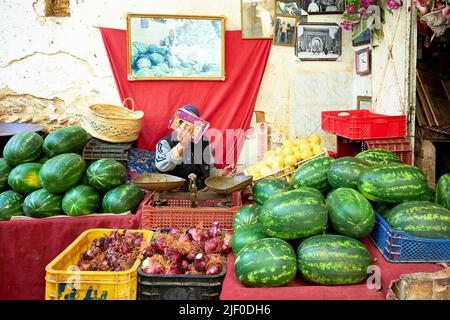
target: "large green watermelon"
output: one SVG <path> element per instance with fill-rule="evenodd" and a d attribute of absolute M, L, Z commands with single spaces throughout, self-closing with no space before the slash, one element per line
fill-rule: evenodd
<path fill-rule="evenodd" d="M 17 134 L 10 138 L 4 148 L 3 155 L 7 162 L 12 168 L 22 163 L 31 162 L 35 160 L 40 157 L 41 151 L 41 147 L 43 139 L 40 135 L 34 132 L 27 131 Z"/>
<path fill-rule="evenodd" d="M 435 202 L 444 207 L 448 209 L 450 209 L 450 173 L 446 173 L 448 174 L 445 174 L 440 177 L 436 186 L 435 201 Z"/>
<path fill-rule="evenodd" d="M 131 184 L 126 184 L 108 191 L 105 195 L 103 199 L 102 204 L 103 212 L 108 213 L 122 213 L 128 211 L 134 213 L 143 199 L 144 195 L 142 191 L 137 187 Z"/>
<path fill-rule="evenodd" d="M 310 196 L 315 197 L 319 200 L 325 203 L 325 198 L 322 193 L 318 190 L 312 187 L 301 187 L 298 189 L 295 190 L 298 191 L 298 195 L 301 196 Z"/>
<path fill-rule="evenodd" d="M 349 188 L 338 188 L 327 197 L 326 205 L 329 211 L 329 218 L 334 229 L 340 234 L 356 238 L 361 238 L 370 234 L 374 227 L 375 223 L 375 215 L 372 206 L 368 200 L 356 190 Z"/>
<path fill-rule="evenodd" d="M 450 210 L 438 204 L 427 201 L 408 201 L 400 204 L 391 209 L 386 218 L 387 223 L 395 230 L 404 231 L 416 237 L 438 239 L 450 239 Z"/>
<path fill-rule="evenodd" d="M 304 240 L 299 246 L 297 251 L 299 275 L 308 281 L 321 285 L 338 285 L 355 284 L 360 282 L 367 278 L 368 274 L 368 268 L 372 263 L 372 259 L 369 252 L 363 243 L 353 238 L 340 235 L 330 235 L 317 235 Z"/>
<path fill-rule="evenodd" d="M 79 184 L 81 181 L 85 172 L 86 166 L 84 159 L 80 155 L 72 153 L 59 155 L 47 161 L 42 167 L 40 173 L 40 180 L 43 187 L 53 193 L 62 193 Z"/>
<path fill-rule="evenodd" d="M 45 154 L 51 157 L 66 153 L 80 153 L 88 142 L 88 134 L 86 130 L 78 126 L 71 126 L 63 128 L 54 131 L 47 135 L 43 143 L 42 147 Z"/>
<path fill-rule="evenodd" d="M 97 190 L 105 192 L 123 184 L 127 181 L 127 171 L 123 164 L 117 161 L 110 159 L 101 159 L 92 163 L 88 168 L 86 174 L 87 180 L 89 184 Z"/>
<path fill-rule="evenodd" d="M 307 162 L 301 166 L 294 172 L 293 177 L 293 184 L 294 188 L 307 187 L 311 187 L 317 189 L 321 192 L 325 192 L 330 189 L 327 174 L 330 166 L 335 160 L 334 158 L 327 156 L 323 156 L 311 160 Z"/>
<path fill-rule="evenodd" d="M 432 188 L 428 186 L 427 191 L 421 198 L 415 200 L 429 201 L 434 202 L 435 200 L 435 192 Z"/>
<path fill-rule="evenodd" d="M 234 231 L 231 241 L 231 246 L 234 253 L 236 255 L 247 245 L 261 239 L 268 238 L 264 231 L 264 229 L 261 225 L 257 223 L 258 224 L 245 225 L 240 227 L 239 229 Z"/>
<path fill-rule="evenodd" d="M 44 189 L 40 189 L 33 192 L 26 197 L 23 204 L 23 210 L 25 215 L 34 218 L 42 218 L 54 216 L 62 214 L 62 202 L 63 196 L 61 195 L 51 193 Z"/>
<path fill-rule="evenodd" d="M 19 216 L 23 215 L 23 207 L 24 197 L 16 191 L 11 190 L 0 193 L 0 220 L 9 220 L 13 216 Z"/>
<path fill-rule="evenodd" d="M 416 200 L 422 197 L 429 191 L 426 177 L 422 171 L 415 166 L 400 164 L 390 164 L 369 169 L 361 174 L 358 183 L 358 190 L 368 199 L 376 202 L 395 203 L 399 203 L 403 201 Z"/>
<path fill-rule="evenodd" d="M 95 189 L 90 186 L 84 185 L 80 185 L 73 188 L 66 192 L 62 201 L 62 208 L 65 213 L 70 216 L 79 216 L 91 214 L 99 211 L 101 204 L 102 199 Z"/>
<path fill-rule="evenodd" d="M 254 242 L 244 247 L 239 253 L 236 258 L 234 267 L 237 278 L 242 284 L 248 287 L 274 287 L 285 286 L 292 282 L 295 277 L 297 270 L 295 250 L 284 240 L 273 238 L 266 238 Z"/>
<path fill-rule="evenodd" d="M 4 158 L 0 158 L 0 192 L 2 192 L 10 189 L 10 187 L 8 183 L 8 176 L 12 169 Z"/>
<path fill-rule="evenodd" d="M 26 195 L 34 191 L 42 188 L 39 178 L 39 174 L 42 164 L 38 163 L 24 163 L 15 167 L 10 173 L 8 179 L 8 183 L 11 187 L 13 189 L 18 192 Z"/>
<path fill-rule="evenodd" d="M 357 189 L 358 180 L 360 175 L 365 171 L 373 165 L 364 160 L 352 157 L 344 157 L 338 159 L 330 165 L 327 177 L 330 184 L 333 188 L 339 188 L 343 187 Z"/>
<path fill-rule="evenodd" d="M 328 211 L 323 201 L 318 197 L 300 190 L 291 190 L 277 195 L 266 201 L 261 208 L 260 221 L 265 230 L 266 234 L 270 236 L 289 240 L 307 237 L 324 231 L 326 227 L 328 218 Z"/>
<path fill-rule="evenodd" d="M 273 196 L 278 194 L 282 192 L 288 191 L 292 189 L 292 186 L 284 180 L 272 178 L 267 178 L 260 181 L 255 184 L 253 192 L 254 199 L 257 205 L 262 205 L 266 201 Z"/>
<path fill-rule="evenodd" d="M 250 204 L 252 205 L 247 205 L 240 208 L 236 214 L 233 220 L 233 230 L 236 231 L 241 227 L 254 224 L 259 223 L 260 211 L 260 210 L 259 206 L 255 204 Z"/>
<path fill-rule="evenodd" d="M 355 157 L 366 161 L 373 165 L 381 165 L 393 163 L 402 163 L 401 159 L 394 153 L 390 151 L 382 149 L 372 149 L 361 152 L 355 156 Z"/>

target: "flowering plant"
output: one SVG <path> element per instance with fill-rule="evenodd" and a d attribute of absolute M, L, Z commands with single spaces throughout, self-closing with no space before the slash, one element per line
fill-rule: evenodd
<path fill-rule="evenodd" d="M 376 0 L 346 0 L 346 9 L 343 15 L 344 21 L 340 23 L 344 30 L 353 31 L 352 39 L 356 38 L 369 28 L 374 30 L 375 36 L 380 36 L 381 32 L 381 20 L 383 12 L 381 7 Z M 387 10 L 391 13 L 394 10 L 401 8 L 402 4 L 401 0 L 378 0 L 385 2 Z"/>
<path fill-rule="evenodd" d="M 419 16 L 422 16 L 428 13 L 436 11 L 442 11 L 442 13 L 447 20 L 450 20 L 450 0 L 413 0 L 413 5 L 417 8 L 417 12 Z"/>

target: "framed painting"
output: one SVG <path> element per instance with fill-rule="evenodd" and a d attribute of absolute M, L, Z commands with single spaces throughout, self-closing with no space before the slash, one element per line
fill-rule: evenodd
<path fill-rule="evenodd" d="M 297 21 L 297 17 L 293 16 L 280 15 L 276 15 L 275 21 L 274 36 L 274 45 L 295 47 L 295 42 L 296 32 L 295 32 Z"/>
<path fill-rule="evenodd" d="M 296 49 L 295 51 L 298 58 L 303 61 L 335 61 L 340 57 L 342 50 L 342 36 L 341 27 L 335 23 L 299 23 L 297 26 L 297 34 Z"/>
<path fill-rule="evenodd" d="M 145 14 L 127 14 L 127 58 L 128 80 L 132 81 L 141 80 L 214 80 L 221 81 L 225 80 L 225 17 L 211 16 L 192 16 Z"/>
<path fill-rule="evenodd" d="M 273 39 L 273 24 L 274 0 L 241 0 L 241 14 L 242 36 L 243 39 Z"/>

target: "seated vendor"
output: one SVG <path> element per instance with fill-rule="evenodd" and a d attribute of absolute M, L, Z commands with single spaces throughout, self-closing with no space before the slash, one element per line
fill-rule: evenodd
<path fill-rule="evenodd" d="M 205 181 L 209 176 L 223 175 L 224 172 L 215 168 L 214 160 L 210 146 L 209 140 L 205 137 L 196 144 L 191 140 L 192 134 L 192 127 L 184 126 L 182 122 L 173 133 L 161 139 L 156 146 L 155 165 L 159 172 L 187 179 L 182 191 L 188 191 L 189 187 L 189 174 L 193 173 L 197 176 L 196 185 L 198 190 L 206 188 Z M 200 117 L 200 112 L 194 105 L 188 105 L 181 108 Z"/>

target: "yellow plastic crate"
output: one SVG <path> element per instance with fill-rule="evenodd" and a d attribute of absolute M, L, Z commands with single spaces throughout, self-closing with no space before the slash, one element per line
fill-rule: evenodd
<path fill-rule="evenodd" d="M 114 272 L 110 271 L 106 272 L 96 271 L 71 271 L 71 268 L 78 263 L 81 254 L 90 248 L 94 239 L 104 236 L 115 230 L 123 232 L 123 229 L 90 229 L 85 231 L 50 263 L 46 267 L 46 281 L 45 300 L 136 300 L 137 284 L 137 270 L 141 261 L 141 257 L 138 258 L 132 268 L 126 271 Z M 153 235 L 153 231 L 145 230 L 126 230 L 132 232 L 139 232 L 143 233 L 145 243 L 149 241 Z"/>

